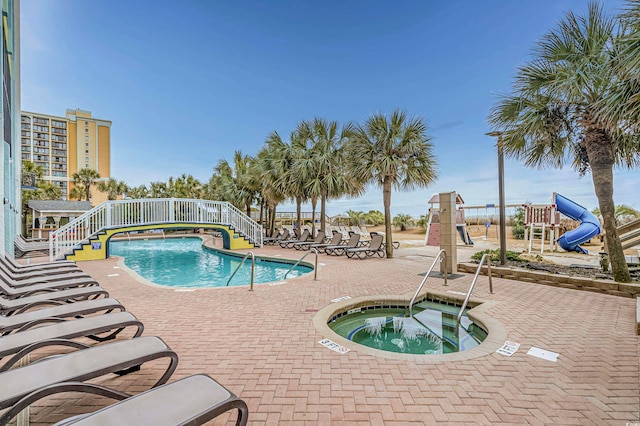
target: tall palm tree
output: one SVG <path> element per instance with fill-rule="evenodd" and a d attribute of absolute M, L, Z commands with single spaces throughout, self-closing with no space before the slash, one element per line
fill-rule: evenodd
<path fill-rule="evenodd" d="M 279 191 L 287 198 L 294 200 L 296 204 L 296 221 L 297 229 L 301 230 L 301 205 L 309 196 L 304 184 L 305 182 L 300 173 L 301 168 L 297 165 L 305 158 L 308 157 L 306 142 L 297 129 L 290 134 L 289 143 L 285 142 L 276 131 L 272 132 L 267 139 L 267 145 L 271 154 L 271 164 L 278 176 L 275 184 Z"/>
<path fill-rule="evenodd" d="M 537 43 L 533 60 L 521 67 L 516 75 L 512 94 L 504 97 L 492 108 L 489 119 L 492 126 L 503 133 L 499 139 L 506 155 L 524 161 L 526 166 L 560 168 L 568 162 L 582 175 L 590 171 L 604 224 L 605 236 L 615 281 L 627 282 L 631 280 L 615 224 L 615 207 L 613 197 L 613 166 L 630 167 L 638 166 L 639 156 L 638 137 L 632 133 L 620 131 L 623 126 L 611 126 L 599 116 L 599 103 L 613 93 L 617 83 L 616 67 L 620 35 L 616 19 L 606 16 L 597 3 L 589 3 L 587 16 L 577 16 L 569 11 L 563 20 Z"/>
<path fill-rule="evenodd" d="M 402 190 L 429 186 L 437 180 L 436 162 L 430 137 L 423 119 L 416 117 L 408 117 L 404 111 L 395 110 L 388 117 L 383 114 L 376 114 L 369 117 L 363 125 L 358 125 L 348 144 L 349 171 L 357 182 L 372 183 L 382 187 L 384 208 L 387 258 L 393 258 L 391 210 L 390 212 L 392 187 Z"/>
<path fill-rule="evenodd" d="M 286 199 L 286 195 L 283 190 L 278 184 L 282 179 L 284 171 L 281 167 L 281 161 L 280 157 L 281 149 L 279 145 L 282 141 L 279 136 L 275 137 L 272 134 L 256 157 L 256 161 L 252 165 L 251 173 L 260 184 L 259 191 L 267 209 L 267 227 L 271 233 L 274 231 L 275 223 L 275 218 L 277 205 Z"/>
<path fill-rule="evenodd" d="M 345 151 L 343 147 L 353 132 L 353 126 L 350 122 L 341 127 L 336 121 L 330 121 L 320 118 L 315 118 L 310 122 L 302 122 L 298 128 L 298 133 L 310 143 L 307 155 L 300 159 L 297 165 L 296 174 L 304 184 L 307 191 L 312 200 L 321 199 L 321 230 L 325 232 L 326 203 L 328 199 L 341 197 L 345 195 L 355 196 L 361 195 L 364 189 L 364 184 L 351 178 L 345 171 Z"/>
<path fill-rule="evenodd" d="M 97 182 L 100 178 L 99 174 L 95 169 L 84 168 L 73 174 L 72 177 L 74 185 L 84 190 L 83 194 L 87 201 L 90 201 L 91 195 L 91 186 Z"/>
<path fill-rule="evenodd" d="M 98 190 L 107 194 L 107 200 L 116 200 L 118 195 L 122 195 L 127 192 L 128 187 L 124 181 L 120 181 L 114 178 L 110 178 L 106 181 L 99 182 L 97 186 Z"/>

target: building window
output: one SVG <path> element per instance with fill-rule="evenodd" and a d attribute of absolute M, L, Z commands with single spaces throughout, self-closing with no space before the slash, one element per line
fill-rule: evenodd
<path fill-rule="evenodd" d="M 85 158 L 85 162 L 89 162 L 89 158 L 87 155 Z"/>

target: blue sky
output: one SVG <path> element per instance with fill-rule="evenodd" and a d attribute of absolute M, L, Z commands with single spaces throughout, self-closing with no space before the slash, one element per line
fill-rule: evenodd
<path fill-rule="evenodd" d="M 564 16 L 567 10 L 583 13 L 588 2 L 575 0 L 399 2 L 367 1 L 279 1 L 55 0 L 21 0 L 22 109 L 63 116 L 66 108 L 91 110 L 96 117 L 112 120 L 112 176 L 134 186 L 188 173 L 206 183 L 219 159 L 231 159 L 235 149 L 254 156 L 274 129 L 286 137 L 301 120 L 321 117 L 342 122 L 363 122 L 370 114 L 401 108 L 426 120 L 438 160 L 439 179 L 433 186 L 409 192 L 393 191 L 392 213 L 424 214 L 433 193 L 456 190 L 470 206 L 498 202 L 497 157 L 494 138 L 488 137 L 487 114 L 500 95 L 508 92 L 517 67 L 527 62 L 535 42 Z M 554 190 L 590 209 L 597 206 L 590 174 L 581 179 L 573 170 L 529 170 L 514 161 L 506 160 L 506 203 L 548 203 Z M 382 210 L 382 192 L 373 187 L 361 198 L 329 201 L 328 213 L 332 215 L 349 210 Z M 614 201 L 639 208 L 637 172 L 616 171 Z M 622 1 L 606 1 L 606 8 L 615 13 L 623 6 Z M 293 210 L 289 204 L 279 210 Z"/>

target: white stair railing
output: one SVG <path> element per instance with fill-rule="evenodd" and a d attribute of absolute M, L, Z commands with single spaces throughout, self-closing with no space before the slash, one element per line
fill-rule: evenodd
<path fill-rule="evenodd" d="M 83 243 L 87 243 L 89 239 L 104 229 L 142 225 L 165 224 L 169 223 L 214 224 L 227 225 L 232 227 L 255 245 L 261 247 L 263 243 L 262 227 L 234 206 L 226 202 L 192 199 L 162 198 L 158 199 L 116 200 L 104 202 L 51 233 L 49 243 L 51 260 L 59 259 Z"/>

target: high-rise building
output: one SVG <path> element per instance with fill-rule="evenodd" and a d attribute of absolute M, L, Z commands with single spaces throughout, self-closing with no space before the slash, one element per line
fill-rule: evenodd
<path fill-rule="evenodd" d="M 2 81 L 2 99 L 0 103 L 2 122 L 0 129 L 0 139 L 2 139 L 2 149 L 0 149 L 0 161 L 3 176 L 0 182 L 0 195 L 2 199 L 2 209 L 0 209 L 0 254 L 14 255 L 14 241 L 20 225 L 21 202 L 20 187 L 20 165 L 19 140 L 16 135 L 18 127 L 20 106 L 20 93 L 19 8 L 20 4 L 19 0 L 2 0 L 2 24 L 0 32 L 0 43 L 2 51 L 2 60 L 0 64 L 0 77 Z"/>
<path fill-rule="evenodd" d="M 45 114 L 23 111 L 21 115 L 21 160 L 29 160 L 42 167 L 44 171 L 44 180 L 52 183 L 62 189 L 63 199 L 68 199 L 69 193 L 72 187 L 73 174 L 84 168 L 96 170 L 104 181 L 110 177 L 110 133 L 111 121 L 92 117 L 91 112 L 78 109 L 74 110 L 67 109 L 65 117 L 54 116 Z M 92 204 L 96 205 L 105 200 L 107 195 L 94 189 L 92 193 Z"/>

